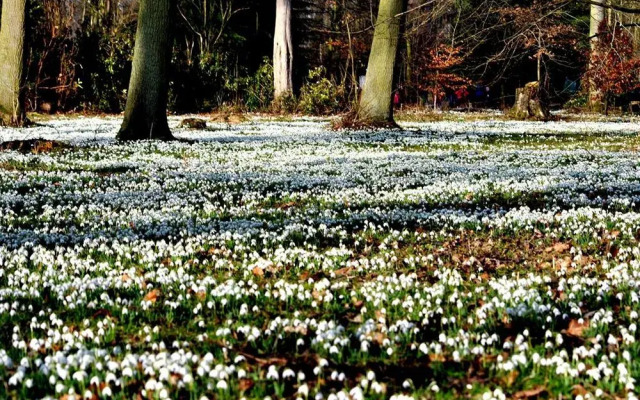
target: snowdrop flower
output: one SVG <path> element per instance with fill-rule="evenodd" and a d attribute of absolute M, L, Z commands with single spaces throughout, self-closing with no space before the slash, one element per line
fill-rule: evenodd
<path fill-rule="evenodd" d="M 371 385 L 371 390 L 375 393 L 379 394 L 383 392 L 384 390 L 383 386 L 379 383 L 377 381 L 373 381 Z"/>
<path fill-rule="evenodd" d="M 221 380 L 217 382 L 216 387 L 217 389 L 222 390 L 226 390 L 228 389 L 228 385 L 226 381 L 222 380 Z"/>
<path fill-rule="evenodd" d="M 269 365 L 268 371 L 266 377 L 267 379 L 278 380 L 279 378 L 279 374 L 275 366 L 271 365 L 270 367 Z"/>

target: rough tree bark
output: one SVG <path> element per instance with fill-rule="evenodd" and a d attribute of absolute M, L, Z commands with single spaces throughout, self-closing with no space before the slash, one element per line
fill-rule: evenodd
<path fill-rule="evenodd" d="M 24 106 L 25 94 L 25 48 L 27 8 L 25 0 L 3 0 L 2 5 L 2 12 L 0 24 L 0 118 L 3 123 L 18 126 L 24 125 L 26 121 L 26 115 Z"/>
<path fill-rule="evenodd" d="M 167 72 L 170 60 L 171 51 L 170 18 L 174 0 L 142 0 L 140 4 L 132 70 L 123 124 L 117 138 L 123 140 L 135 140 L 154 139 L 169 140 L 173 139 L 168 124 L 167 117 L 168 79 Z"/>
<path fill-rule="evenodd" d="M 599 29 L 606 17 L 606 10 L 602 5 L 604 4 L 604 0 L 592 0 L 590 11 L 590 27 L 589 36 L 590 34 L 591 55 L 594 56 L 597 49 L 597 45 Z M 588 97 L 589 106 L 593 109 L 598 109 L 602 108 L 603 99 L 602 98 L 602 94 L 594 84 L 593 82 L 589 82 Z"/>
<path fill-rule="evenodd" d="M 549 108 L 545 97 L 542 90 L 540 90 L 540 82 L 536 81 L 537 82 L 530 82 L 523 87 L 516 90 L 516 102 L 512 111 L 513 117 L 520 119 L 534 119 L 547 121 L 550 117 Z"/>
<path fill-rule="evenodd" d="M 401 20 L 400 16 L 406 5 L 405 0 L 380 0 L 380 4 L 366 76 L 366 80 L 361 97 L 358 110 L 358 119 L 373 124 L 393 124 L 393 109 L 392 96 L 394 72 L 397 57 Z"/>
<path fill-rule="evenodd" d="M 292 77 L 293 61 L 293 50 L 291 26 L 291 21 L 292 11 L 291 0 L 276 0 L 276 21 L 274 37 L 274 50 L 273 55 L 274 77 L 274 89 L 275 87 L 274 99 L 277 101 L 284 96 L 287 96 L 293 93 L 293 81 Z"/>

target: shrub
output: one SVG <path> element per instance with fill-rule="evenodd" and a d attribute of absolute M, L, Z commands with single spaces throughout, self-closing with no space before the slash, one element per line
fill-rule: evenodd
<path fill-rule="evenodd" d="M 582 110 L 588 107 L 588 93 L 579 92 L 575 95 L 564 104 L 564 108 L 570 110 Z"/>
<path fill-rule="evenodd" d="M 311 115 L 325 115 L 337 112 L 341 109 L 341 105 L 344 94 L 344 87 L 338 85 L 326 78 L 326 71 L 324 67 L 319 67 L 310 71 L 306 84 L 302 87 L 300 99 L 299 108 L 304 114 Z"/>
<path fill-rule="evenodd" d="M 248 84 L 246 88 L 246 94 L 245 103 L 248 109 L 252 111 L 257 110 L 262 110 L 267 109 L 273 100 L 274 86 L 274 74 L 271 59 L 265 57 L 262 64 L 253 76 L 248 78 Z"/>
<path fill-rule="evenodd" d="M 593 88 L 598 90 L 600 99 L 604 102 L 604 111 L 607 115 L 610 102 L 613 98 L 630 92 L 640 87 L 640 59 L 635 54 L 632 36 L 619 24 L 610 27 L 605 19 L 600 25 L 598 39 L 594 50 L 591 54 L 591 59 L 584 77 L 585 82 L 590 82 Z"/>
<path fill-rule="evenodd" d="M 279 113 L 283 113 L 287 114 L 294 113 L 296 110 L 298 105 L 297 100 L 294 94 L 289 92 L 279 96 L 279 97 L 272 102 L 271 112 Z"/>
<path fill-rule="evenodd" d="M 244 92 L 244 97 L 243 102 L 248 111 L 255 111 L 266 110 L 270 107 L 273 100 L 274 87 L 273 78 L 273 67 L 270 59 L 266 56 L 261 65 L 253 76 L 241 78 L 232 81 L 227 84 L 227 89 L 232 92 Z"/>

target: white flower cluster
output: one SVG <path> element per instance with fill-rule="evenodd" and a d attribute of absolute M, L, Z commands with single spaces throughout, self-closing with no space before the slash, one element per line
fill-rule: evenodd
<path fill-rule="evenodd" d="M 577 392 L 584 398 L 636 398 L 640 366 L 637 323 L 640 307 L 640 173 L 634 124 L 600 122 L 539 124 L 500 122 L 410 124 L 411 132 L 334 133 L 320 121 L 271 122 L 263 120 L 177 135 L 197 142 L 119 144 L 112 140 L 117 119 L 52 120 L 46 127 L 17 131 L 0 128 L 0 141 L 41 137 L 67 141 L 75 146 L 45 154 L 0 153 L 0 377 L 1 398 L 197 398 L 404 399 L 450 395 L 494 399 Z"/>

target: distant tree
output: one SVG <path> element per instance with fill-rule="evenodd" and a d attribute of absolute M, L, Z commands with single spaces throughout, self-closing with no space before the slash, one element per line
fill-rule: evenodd
<path fill-rule="evenodd" d="M 26 121 L 26 115 L 24 106 L 25 88 L 25 52 L 26 30 L 27 0 L 2 0 L 2 12 L 0 24 L 0 117 L 3 123 L 18 126 L 23 125 Z"/>
<path fill-rule="evenodd" d="M 601 6 L 605 0 L 594 0 L 590 7 L 590 28 L 589 32 L 590 48 L 590 52 L 589 59 L 592 64 L 595 60 L 598 44 L 598 37 L 599 29 L 605 19 L 606 12 L 604 7 Z M 589 105 L 592 109 L 597 108 L 602 104 L 602 96 L 594 81 L 588 81 L 588 101 Z"/>
<path fill-rule="evenodd" d="M 292 13 L 292 9 L 291 0 L 276 0 L 276 19 L 274 39 L 273 64 L 274 68 L 274 90 L 275 88 L 274 98 L 277 103 L 283 96 L 290 96 L 293 92 L 293 48 L 291 23 Z"/>
<path fill-rule="evenodd" d="M 618 96 L 627 93 L 640 87 L 640 58 L 635 56 L 633 40 L 630 34 L 619 25 L 610 27 L 604 19 L 599 29 L 597 42 L 592 50 L 589 65 L 585 77 L 601 94 L 604 105 L 604 113 L 608 113 L 610 102 L 614 96 Z"/>
<path fill-rule="evenodd" d="M 170 60 L 172 45 L 170 38 L 170 22 L 173 0 L 141 0 L 139 12 L 133 63 L 123 124 L 117 138 L 123 140 L 135 140 L 154 139 L 169 140 L 173 138 L 168 125 L 167 116 L 168 78 L 167 72 Z"/>
<path fill-rule="evenodd" d="M 598 39 L 598 35 L 599 29 L 602 23 L 605 19 L 606 11 L 602 5 L 604 4 L 604 0 L 593 0 L 590 7 L 590 23 L 589 38 L 591 45 L 591 49 L 594 50 Z"/>
<path fill-rule="evenodd" d="M 406 2 L 402 0 L 381 0 L 375 27 L 374 36 L 366 76 L 366 80 L 358 108 L 358 119 L 373 124 L 385 124 L 394 123 L 392 98 L 395 67 L 398 53 L 398 46 L 400 33 L 401 15 L 406 7 Z"/>
<path fill-rule="evenodd" d="M 465 88 L 471 84 L 470 80 L 454 72 L 453 69 L 459 66 L 463 63 L 465 58 L 460 47 L 453 47 L 448 45 L 442 44 L 422 54 L 419 58 L 419 62 L 416 69 L 415 81 L 418 82 L 419 88 L 429 93 L 433 96 L 434 106 L 434 110 L 437 106 L 438 100 L 444 98 L 447 92 L 454 92 L 459 89 Z"/>
<path fill-rule="evenodd" d="M 509 57 L 527 57 L 537 62 L 536 77 L 540 87 L 544 89 L 546 85 L 547 63 L 554 62 L 559 64 L 575 62 L 576 48 L 580 36 L 575 27 L 567 22 L 568 18 L 564 10 L 565 5 L 564 0 L 550 0 L 542 2 L 535 2 L 529 7 L 514 6 L 504 7 L 499 10 L 501 21 L 505 26 L 509 25 L 513 26 L 513 32 L 504 42 L 505 46 L 500 53 Z"/>

